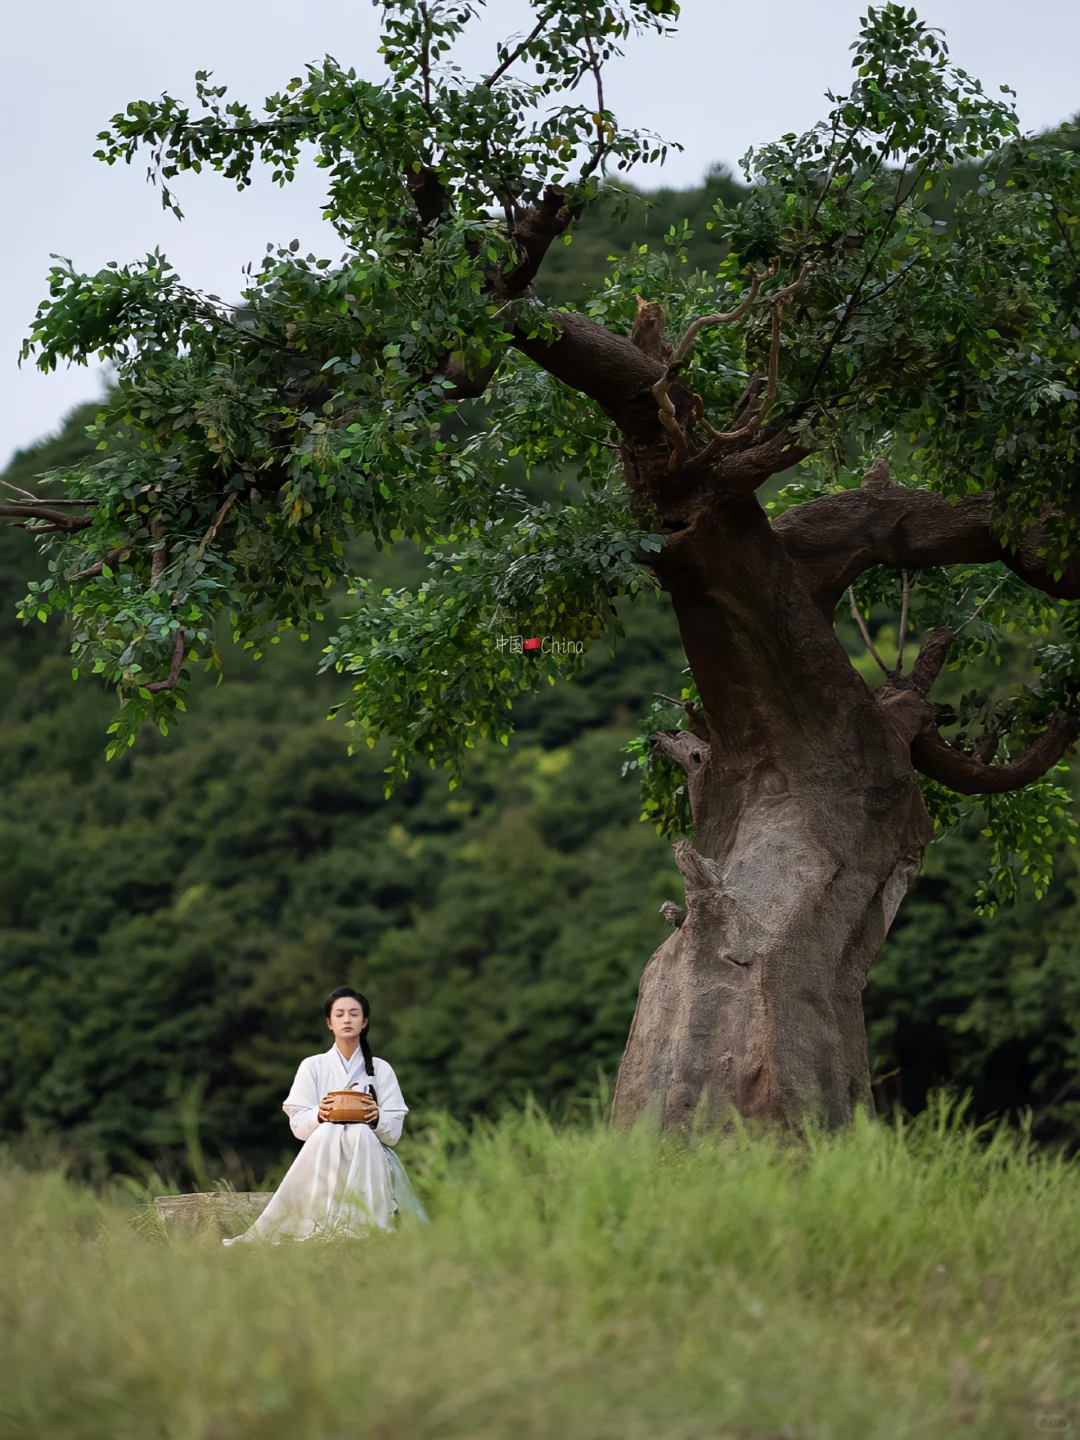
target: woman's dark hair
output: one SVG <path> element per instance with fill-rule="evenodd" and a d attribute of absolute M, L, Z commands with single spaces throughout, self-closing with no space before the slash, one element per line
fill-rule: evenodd
<path fill-rule="evenodd" d="M 335 1002 L 345 998 L 355 999 L 359 1003 L 366 1021 L 370 1021 L 370 1006 L 366 997 L 355 989 L 343 985 L 331 991 L 324 1005 L 324 1019 L 329 1020 Z M 361 1032 L 359 1043 L 365 1063 L 366 1074 L 374 1076 L 373 1060 L 369 1040 L 370 1024 L 367 1024 Z M 373 1084 L 369 1089 L 378 1101 Z"/>

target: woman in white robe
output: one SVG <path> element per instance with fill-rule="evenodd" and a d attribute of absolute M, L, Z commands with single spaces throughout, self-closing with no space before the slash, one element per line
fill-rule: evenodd
<path fill-rule="evenodd" d="M 325 1005 L 326 1021 L 335 1041 L 327 1052 L 303 1059 L 282 1107 L 302 1148 L 265 1210 L 244 1234 L 224 1240 L 226 1245 L 248 1240 L 306 1239 L 316 1235 L 365 1235 L 372 1226 L 392 1230 L 394 1213 L 408 1213 L 423 1222 L 427 1219 L 392 1148 L 400 1138 L 407 1108 L 392 1066 L 371 1054 L 366 1035 L 371 1010 L 365 997 L 345 986 L 332 992 Z M 329 1120 L 329 1091 L 353 1089 L 368 1093 L 367 1120 L 342 1123 Z"/>

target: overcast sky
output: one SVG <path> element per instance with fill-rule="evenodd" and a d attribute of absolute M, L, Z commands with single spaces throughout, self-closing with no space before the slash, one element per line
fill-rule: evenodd
<path fill-rule="evenodd" d="M 183 0 L 183 4 L 123 0 L 10 0 L 4 22 L 0 130 L 7 138 L 1 162 L 5 214 L 0 302 L 0 467 L 14 450 L 55 429 L 67 409 L 100 393 L 100 374 L 77 366 L 45 377 L 28 364 L 17 369 L 17 351 L 45 289 L 51 251 L 68 257 L 83 271 L 139 257 L 160 245 L 190 285 L 227 297 L 239 295 L 241 265 L 262 255 L 267 241 L 300 240 L 302 249 L 337 258 L 341 246 L 318 219 L 321 173 L 310 166 L 285 190 L 257 182 L 242 194 L 216 174 L 180 176 L 176 188 L 186 219 L 177 222 L 145 180 L 145 163 L 108 167 L 92 159 L 97 132 L 130 100 L 168 93 L 193 99 L 193 72 L 205 68 L 253 106 L 327 52 L 372 80 L 380 77 L 375 10 L 366 0 Z M 852 41 L 866 0 L 683 0 L 683 19 L 674 38 L 636 42 L 608 74 L 606 99 L 624 126 L 650 128 L 684 145 L 660 171 L 652 166 L 633 177 L 639 184 L 691 186 L 717 161 L 735 165 L 750 145 L 807 128 L 825 113 L 824 91 L 847 89 Z M 1005 82 L 1017 91 L 1021 123 L 1032 131 L 1056 124 L 1080 111 L 1080 4 L 1070 0 L 922 0 L 921 18 L 945 30 L 953 61 L 982 79 L 989 90 Z M 528 12 L 524 0 L 488 0 L 486 17 L 457 57 L 467 70 L 480 70 L 493 56 L 496 37 L 519 31 Z"/>

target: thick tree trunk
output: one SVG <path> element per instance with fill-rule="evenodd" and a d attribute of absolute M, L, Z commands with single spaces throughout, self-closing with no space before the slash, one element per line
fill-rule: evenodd
<path fill-rule="evenodd" d="M 873 1109 L 861 997 L 866 975 L 918 866 L 932 829 L 911 758 L 902 697 L 872 693 L 854 670 L 823 613 L 811 599 L 755 501 L 716 521 L 700 516 L 657 573 L 672 599 L 705 714 L 698 733 L 674 732 L 656 739 L 685 769 L 694 819 L 694 843 L 677 842 L 674 853 L 685 883 L 685 910 L 665 908 L 676 928 L 647 965 L 613 1100 L 613 1117 L 623 1122 L 654 1106 L 668 1126 L 689 1121 L 701 1102 L 713 1116 L 732 1105 L 743 1115 L 791 1124 L 811 1115 L 832 1126 L 848 1122 L 859 1105 Z"/>
<path fill-rule="evenodd" d="M 918 865 L 925 832 L 915 796 L 882 805 L 880 796 L 850 785 L 804 782 L 766 763 L 758 768 L 720 859 L 708 858 L 684 840 L 674 846 L 686 891 L 685 917 L 648 963 L 614 1097 L 614 1114 L 625 1119 L 654 1103 L 665 1125 L 689 1120 L 701 1100 L 712 1114 L 731 1104 L 743 1115 L 791 1124 L 811 1114 L 833 1126 L 849 1121 L 858 1105 L 873 1109 L 861 997 L 867 972 Z M 724 788 L 727 777 L 719 770 L 703 778 L 708 787 Z"/>

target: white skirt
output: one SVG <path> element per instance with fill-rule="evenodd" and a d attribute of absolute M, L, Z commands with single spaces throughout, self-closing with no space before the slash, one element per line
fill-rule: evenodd
<path fill-rule="evenodd" d="M 316 1235 L 363 1236 L 373 1226 L 392 1230 L 396 1205 L 394 1181 L 397 1174 L 404 1175 L 400 1162 L 366 1124 L 325 1122 L 310 1135 L 264 1211 L 243 1234 L 224 1240 L 225 1245 L 262 1238 L 276 1244 L 285 1239 L 303 1240 Z"/>

